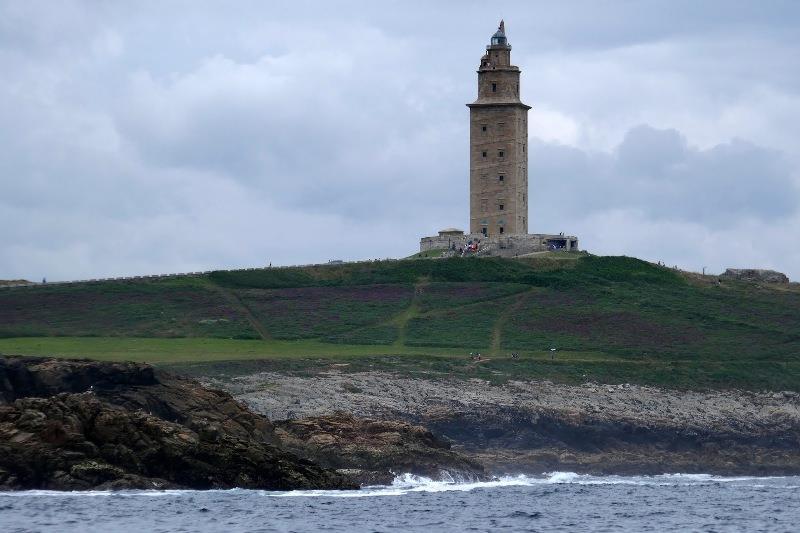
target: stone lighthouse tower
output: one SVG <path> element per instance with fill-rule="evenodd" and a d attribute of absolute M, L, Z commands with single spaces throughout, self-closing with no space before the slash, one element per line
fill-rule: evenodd
<path fill-rule="evenodd" d="M 527 114 L 530 107 L 520 102 L 520 69 L 510 63 L 511 48 L 505 33 L 504 22 L 501 20 L 498 30 L 492 37 L 480 62 L 478 73 L 478 99 L 469 105 L 470 111 L 470 233 L 494 237 L 503 234 L 519 235 L 528 233 Z"/>
<path fill-rule="evenodd" d="M 528 111 L 532 108 L 520 101 L 520 69 L 511 64 L 511 48 L 505 33 L 504 22 L 501 20 L 498 30 L 492 37 L 478 68 L 478 99 L 467 105 L 470 110 L 470 228 L 467 234 L 457 228 L 447 228 L 439 231 L 437 236 L 421 237 L 420 242 L 421 257 L 482 256 L 518 257 L 533 253 L 578 250 L 578 238 L 572 235 L 558 234 L 529 233 L 528 206 Z"/>

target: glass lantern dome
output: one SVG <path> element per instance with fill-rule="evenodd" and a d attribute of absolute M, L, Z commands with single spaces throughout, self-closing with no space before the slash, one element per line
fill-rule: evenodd
<path fill-rule="evenodd" d="M 504 22 L 505 21 L 501 20 L 498 30 L 494 34 L 491 39 L 491 45 L 499 45 L 504 46 L 508 45 L 507 40 L 505 33 Z"/>

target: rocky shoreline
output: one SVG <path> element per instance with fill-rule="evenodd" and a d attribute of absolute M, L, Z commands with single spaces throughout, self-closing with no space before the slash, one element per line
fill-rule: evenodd
<path fill-rule="evenodd" d="M 204 387 L 198 383 L 142 364 L 0 356 L 0 490 L 50 489 L 55 490 L 160 489 L 170 488 L 221 489 L 237 487 L 272 490 L 315 489 L 356 489 L 362 483 L 391 481 L 395 469 L 429 475 L 441 471 L 457 471 L 468 477 L 484 477 L 482 466 L 450 450 L 450 445 L 424 429 L 407 423 L 367 420 L 341 415 L 276 424 L 249 409 L 225 392 Z"/>
<path fill-rule="evenodd" d="M 706 473 L 728 475 L 800 475 L 800 395 L 794 392 L 678 391 L 630 385 L 560 385 L 547 382 L 515 381 L 495 385 L 485 381 L 399 376 L 384 372 L 347 373 L 337 369 L 310 376 L 265 372 L 235 376 L 213 375 L 197 381 L 142 364 L 8 356 L 0 358 L 0 490 L 48 489 L 56 490 L 253 488 L 271 490 L 314 489 L 354 489 L 365 484 L 389 484 L 397 474 L 408 473 L 434 478 L 476 480 L 499 474 L 535 474 L 557 470 L 599 474 Z"/>
<path fill-rule="evenodd" d="M 792 475 L 800 473 L 800 396 L 797 392 L 699 391 L 678 391 L 631 385 L 562 385 L 545 382 L 513 381 L 497 386 L 481 380 L 466 381 L 396 376 L 385 372 L 351 373 L 332 371 L 308 377 L 267 372 L 223 379 L 207 378 L 215 385 L 229 391 L 256 411 L 276 420 L 324 416 L 334 413 L 385 420 L 399 420 L 426 427 L 438 438 L 451 443 L 456 450 L 485 465 L 491 473 L 539 473 L 557 470 L 602 474 L 707 473 L 725 475 Z"/>
<path fill-rule="evenodd" d="M 360 418 L 344 413 L 336 413 L 332 415 L 275 421 L 276 433 L 283 447 L 299 456 L 309 459 L 322 466 L 353 475 L 363 485 L 386 485 L 391 483 L 398 474 L 411 474 L 436 479 L 449 479 L 471 481 L 487 479 L 483 463 L 452 450 L 449 442 L 437 437 L 423 427 L 400 421 Z"/>

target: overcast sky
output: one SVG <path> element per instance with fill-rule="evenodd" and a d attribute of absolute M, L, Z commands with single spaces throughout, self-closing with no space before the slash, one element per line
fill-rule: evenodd
<path fill-rule="evenodd" d="M 722 271 L 727 267 L 772 267 L 800 278 L 800 1 L 479 2 L 266 2 L 121 2 L 0 0 L 0 279 L 70 279 L 384 257 L 402 257 L 417 251 L 419 237 L 449 226 L 468 228 L 468 103 L 475 99 L 478 62 L 501 17 L 505 18 L 514 63 L 522 69 L 522 100 L 530 105 L 530 231 L 578 234 L 582 248 L 598 254 L 625 254 L 694 270 Z"/>

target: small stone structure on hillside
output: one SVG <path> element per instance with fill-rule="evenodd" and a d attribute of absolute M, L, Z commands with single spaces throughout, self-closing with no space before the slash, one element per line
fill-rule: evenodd
<path fill-rule="evenodd" d="M 789 279 L 785 274 L 773 270 L 757 269 L 734 269 L 728 268 L 724 273 L 720 275 L 720 279 L 726 279 L 752 282 L 775 283 L 789 283 Z"/>
<path fill-rule="evenodd" d="M 451 227 L 439 232 L 439 236 L 423 237 L 420 242 L 420 252 L 438 249 L 482 255 L 497 255 L 510 257 L 552 250 L 578 250 L 578 237 L 561 234 L 528 234 L 528 111 L 532 108 L 520 101 L 520 68 L 511 64 L 511 46 L 508 42 L 503 20 L 480 61 L 478 73 L 478 99 L 467 105 L 470 110 L 470 211 L 469 234 Z"/>
<path fill-rule="evenodd" d="M 466 234 L 460 230 L 449 228 L 439 232 L 439 236 L 423 237 L 420 242 L 420 252 L 432 250 L 447 250 L 453 253 L 446 255 L 461 255 L 468 253 L 480 256 L 490 256 L 515 257 L 538 252 L 551 251 L 569 251 L 578 249 L 578 241 L 576 236 L 540 234 L 507 234 L 487 237 L 480 233 L 476 234 Z"/>

